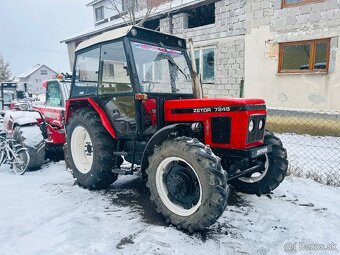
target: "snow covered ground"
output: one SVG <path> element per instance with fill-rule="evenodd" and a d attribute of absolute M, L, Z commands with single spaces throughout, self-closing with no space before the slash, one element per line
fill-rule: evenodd
<path fill-rule="evenodd" d="M 29 172 L 22 176 L 15 176 L 6 165 L 0 167 L 0 255 L 31 254 L 37 255 L 56 254 L 188 254 L 222 254 L 226 255 L 241 254 L 290 254 L 294 250 L 298 254 L 340 254 L 340 213 L 339 206 L 340 188 L 325 186 L 310 180 L 288 177 L 272 195 L 259 197 L 232 192 L 227 209 L 217 223 L 210 227 L 207 231 L 190 235 L 165 224 L 162 217 L 156 213 L 148 198 L 148 192 L 143 183 L 137 176 L 122 177 L 106 191 L 89 191 L 73 185 L 74 181 L 69 173 L 65 171 L 64 162 L 47 164 L 41 171 Z M 322 251 L 320 245 L 329 245 L 330 250 L 337 247 L 337 251 Z M 306 251 L 305 248 L 313 248 L 315 251 Z"/>

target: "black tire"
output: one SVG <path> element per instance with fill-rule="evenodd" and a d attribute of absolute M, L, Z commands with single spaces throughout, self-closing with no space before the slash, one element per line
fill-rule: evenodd
<path fill-rule="evenodd" d="M 90 108 L 84 108 L 75 112 L 71 118 L 70 122 L 67 127 L 67 155 L 66 159 L 72 170 L 72 173 L 79 186 L 93 190 L 103 189 L 107 187 L 117 180 L 118 175 L 111 172 L 115 165 L 115 158 L 112 153 L 113 153 L 115 141 L 113 139 L 102 125 L 98 114 Z M 91 166 L 87 173 L 83 173 L 77 168 L 72 155 L 72 148 L 71 144 L 74 131 L 77 127 L 83 127 L 88 133 L 92 143 L 93 157 L 93 161 Z M 123 161 L 120 157 L 116 165 L 119 167 Z"/>
<path fill-rule="evenodd" d="M 270 132 L 266 131 L 264 139 L 264 143 L 268 145 L 272 145 L 272 152 L 267 154 L 269 164 L 267 172 L 262 179 L 256 182 L 250 183 L 245 182 L 237 179 L 230 181 L 230 184 L 238 191 L 250 194 L 256 194 L 258 195 L 263 194 L 267 194 L 277 188 L 284 179 L 286 175 L 288 166 L 287 155 L 286 149 L 284 148 L 280 139 Z"/>
<path fill-rule="evenodd" d="M 149 165 L 146 171 L 148 177 L 147 186 L 149 187 L 151 195 L 151 201 L 155 204 L 157 212 L 162 214 L 166 219 L 167 223 L 171 223 L 179 229 L 183 229 L 192 232 L 202 230 L 211 225 L 223 214 L 227 205 L 227 200 L 229 193 L 229 189 L 227 185 L 227 173 L 221 167 L 220 159 L 214 155 L 210 148 L 201 143 L 196 138 L 180 137 L 173 139 L 164 141 L 161 145 L 155 148 L 154 152 L 149 158 Z M 202 189 L 202 195 L 197 204 L 192 203 L 194 208 L 199 205 L 196 211 L 190 212 L 190 215 L 180 215 L 175 210 L 169 209 L 163 199 L 167 199 L 173 204 L 178 205 L 177 201 L 173 202 L 169 197 L 170 191 L 166 197 L 157 189 L 157 172 L 162 170 L 161 164 L 166 160 L 171 159 L 171 157 L 176 157 L 186 161 L 191 167 L 186 166 L 189 171 L 193 171 L 198 179 Z M 165 182 L 164 178 L 168 178 L 169 175 L 174 168 L 172 168 L 167 173 L 163 173 L 163 185 L 169 187 Z"/>
<path fill-rule="evenodd" d="M 45 143 L 40 127 L 36 125 L 30 126 L 15 126 L 13 133 L 13 139 L 20 144 L 23 148 L 27 148 L 30 158 L 27 170 L 33 170 L 40 169 L 45 161 Z"/>

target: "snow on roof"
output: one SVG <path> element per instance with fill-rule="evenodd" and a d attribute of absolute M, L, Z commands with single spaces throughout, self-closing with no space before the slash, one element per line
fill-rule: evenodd
<path fill-rule="evenodd" d="M 61 43 L 67 43 L 74 40 L 101 33 L 118 27 L 126 26 L 126 21 L 122 18 L 118 18 L 113 20 L 96 26 L 88 29 L 72 36 L 61 41 Z M 178 10 L 198 3 L 203 2 L 200 0 L 175 0 L 163 4 L 158 7 L 151 15 L 150 13 L 149 19 L 154 18 L 158 16 L 165 15 L 170 12 L 172 13 Z M 141 18 L 145 15 L 146 9 L 144 9 L 136 14 Z"/>
<path fill-rule="evenodd" d="M 55 73 L 56 73 L 55 71 L 45 65 L 42 65 L 38 64 L 30 68 L 20 75 L 16 76 L 19 78 L 26 78 L 32 74 L 32 73 L 36 72 L 39 68 L 44 67 L 54 72 Z"/>
<path fill-rule="evenodd" d="M 91 6 L 100 2 L 105 1 L 103 0 L 94 0 L 85 5 L 87 6 Z"/>

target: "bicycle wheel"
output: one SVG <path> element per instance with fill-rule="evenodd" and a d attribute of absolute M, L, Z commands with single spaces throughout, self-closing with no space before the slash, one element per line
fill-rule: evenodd
<path fill-rule="evenodd" d="M 26 170 L 30 160 L 30 157 L 28 152 L 27 149 L 22 148 L 18 150 L 17 150 L 13 156 L 13 171 L 17 174 L 21 175 L 25 173 Z"/>

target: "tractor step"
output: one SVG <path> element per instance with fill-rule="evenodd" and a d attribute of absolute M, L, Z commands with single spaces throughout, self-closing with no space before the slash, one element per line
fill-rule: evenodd
<path fill-rule="evenodd" d="M 121 151 L 114 151 L 113 154 L 115 156 L 126 156 L 129 154 L 127 152 Z"/>
<path fill-rule="evenodd" d="M 131 168 L 126 169 L 124 168 L 116 168 L 112 169 L 112 172 L 116 174 L 123 175 L 132 175 L 133 173 L 133 171 L 131 171 Z"/>

